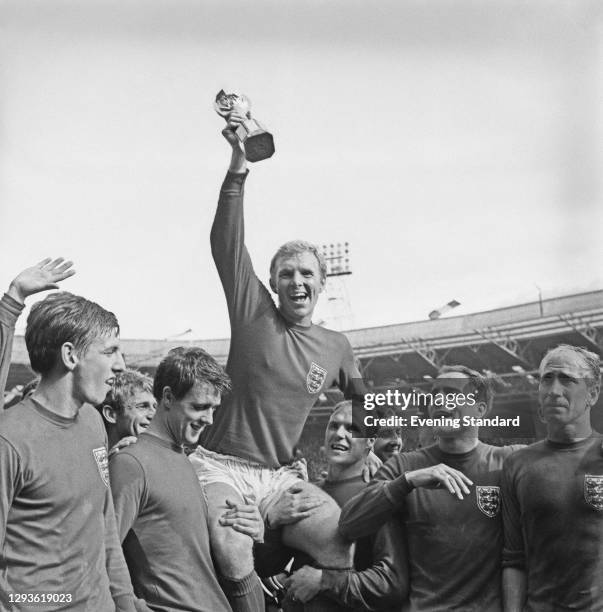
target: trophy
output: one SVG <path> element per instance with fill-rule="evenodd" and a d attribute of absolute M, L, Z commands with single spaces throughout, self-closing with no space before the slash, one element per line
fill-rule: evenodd
<path fill-rule="evenodd" d="M 261 161 L 272 156 L 275 151 L 273 137 L 261 124 L 251 117 L 249 110 L 251 106 L 249 99 L 245 95 L 238 93 L 227 93 L 222 90 L 217 94 L 214 104 L 214 107 L 217 113 L 228 120 L 229 114 L 234 110 L 238 110 L 247 116 L 247 119 L 240 124 L 235 131 L 238 138 L 243 145 L 246 159 L 251 162 Z"/>

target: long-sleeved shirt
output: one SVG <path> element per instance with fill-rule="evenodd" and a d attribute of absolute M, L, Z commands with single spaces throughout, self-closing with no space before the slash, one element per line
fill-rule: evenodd
<path fill-rule="evenodd" d="M 180 447 L 147 433 L 140 436 L 136 444 L 123 449 L 112 457 L 109 464 L 118 530 L 136 594 L 144 599 L 153 610 L 164 612 L 182 611 L 193 612 L 230 612 L 230 607 L 218 582 L 211 555 L 207 505 L 193 468 Z"/>
<path fill-rule="evenodd" d="M 405 545 L 401 528 L 397 521 L 391 520 L 381 526 L 373 536 L 362 538 L 356 543 L 353 570 L 322 570 L 321 592 L 354 610 L 399 610 L 407 594 L 408 584 L 408 568 L 403 550 Z M 357 493 L 367 486 L 362 476 L 338 481 L 325 481 L 320 485 L 341 507 Z"/>
<path fill-rule="evenodd" d="M 488 612 L 501 610 L 501 571 L 502 525 L 500 513 L 500 479 L 503 461 L 519 446 L 493 447 L 480 442 L 473 450 L 462 454 L 443 453 L 437 445 L 393 457 L 377 472 L 374 482 L 343 507 L 339 530 L 350 539 L 373 531 L 396 512 L 400 512 L 404 525 L 410 575 L 410 610 L 438 610 Z M 470 494 L 459 500 L 446 490 L 420 488 L 412 490 L 403 475 L 407 472 L 432 466 L 444 463 L 462 472 L 474 482 Z"/>
<path fill-rule="evenodd" d="M 0 413 L 0 600 L 4 598 L 4 609 L 13 609 L 8 599 L 9 594 L 39 593 L 65 595 L 62 603 L 47 605 L 42 609 L 88 612 L 134 611 L 133 591 L 117 534 L 108 476 L 106 436 L 100 415 L 92 406 L 84 405 L 75 417 L 67 418 L 47 410 L 31 398 L 24 401 L 15 409 Z M 40 610 L 40 603 L 29 605 L 18 604 L 17 610 Z"/>
<path fill-rule="evenodd" d="M 527 573 L 527 593 L 526 610 L 532 612 L 551 612 L 561 610 L 570 610 L 594 612 L 603 610 L 603 468 L 602 439 L 597 436 L 579 442 L 563 444 L 546 440 L 538 442 L 516 453 L 505 462 L 502 481 L 504 534 L 503 566 L 521 569 Z"/>
<path fill-rule="evenodd" d="M 24 307 L 25 306 L 15 300 L 6 293 L 0 300 L 0 410 L 3 410 L 4 400 L 4 393 L 11 361 L 15 324 Z"/>
<path fill-rule="evenodd" d="M 223 184 L 211 234 L 212 253 L 225 293 L 231 324 L 231 339 L 227 370 L 232 379 L 233 389 L 214 416 L 214 425 L 202 433 L 202 445 L 211 450 L 244 458 L 274 469 L 293 460 L 293 448 L 300 438 L 306 419 L 320 392 L 336 384 L 348 398 L 362 391 L 361 381 L 349 342 L 345 336 L 317 325 L 305 327 L 287 322 L 274 303 L 268 291 L 255 274 L 244 240 L 243 187 L 246 175 L 228 173 Z"/>

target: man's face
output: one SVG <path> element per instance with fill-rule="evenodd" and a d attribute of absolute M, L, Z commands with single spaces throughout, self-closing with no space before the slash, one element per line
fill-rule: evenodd
<path fill-rule="evenodd" d="M 211 384 L 203 382 L 197 382 L 182 399 L 172 398 L 169 405 L 168 420 L 169 426 L 175 441 L 179 444 L 193 445 L 197 444 L 200 434 L 206 426 L 212 425 L 214 412 L 221 402 L 221 394 Z"/>
<path fill-rule="evenodd" d="M 572 351 L 561 350 L 554 353 L 541 364 L 540 373 L 539 393 L 540 413 L 544 421 L 549 425 L 563 426 L 571 424 L 580 423 L 588 427 L 590 426 L 590 406 L 596 401 L 597 395 L 596 389 L 590 388 L 586 379 L 587 371 L 581 357 Z"/>
<path fill-rule="evenodd" d="M 388 429 L 379 433 L 374 442 L 373 451 L 379 458 L 383 462 L 385 462 L 394 455 L 399 454 L 403 447 L 403 441 L 398 430 L 394 429 Z"/>
<path fill-rule="evenodd" d="M 77 357 L 77 363 L 73 371 L 75 392 L 81 401 L 96 405 L 103 401 L 107 393 L 112 387 L 115 375 L 125 370 L 125 364 L 120 350 L 120 346 L 116 331 L 108 335 L 97 337 L 88 347 L 85 352 Z"/>
<path fill-rule="evenodd" d="M 465 400 L 467 395 L 474 392 L 473 386 L 468 375 L 462 372 L 447 372 L 438 376 L 434 382 L 432 390 L 434 402 L 429 409 L 429 415 L 433 418 L 441 418 L 460 419 L 458 428 L 451 426 L 440 426 L 434 427 L 434 435 L 442 437 L 455 437 L 463 434 L 467 427 L 463 425 L 463 416 L 473 416 L 478 417 L 482 415 L 478 407 L 478 401 L 471 407 Z M 436 395 L 439 396 L 436 404 Z"/>
<path fill-rule="evenodd" d="M 147 429 L 156 411 L 156 400 L 151 392 L 138 389 L 133 394 L 122 410 L 115 413 L 115 421 L 118 435 L 121 438 L 128 436 L 138 436 Z"/>
<path fill-rule="evenodd" d="M 273 290 L 278 296 L 281 313 L 291 323 L 307 326 L 311 324 L 312 315 L 320 293 L 324 287 L 324 281 L 321 277 L 319 264 L 317 259 L 313 253 L 306 251 L 296 255 L 277 259 L 273 275 L 270 282 Z"/>
<path fill-rule="evenodd" d="M 346 407 L 339 410 L 330 417 L 325 433 L 325 442 L 324 446 L 326 459 L 329 465 L 334 464 L 342 466 L 350 466 L 360 462 L 364 462 L 370 443 L 368 439 L 356 437 L 361 433 L 352 422 L 352 411 L 351 407 Z M 353 433 L 355 437 L 351 437 Z"/>

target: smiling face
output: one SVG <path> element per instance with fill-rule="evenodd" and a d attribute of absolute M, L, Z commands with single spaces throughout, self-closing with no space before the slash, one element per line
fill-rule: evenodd
<path fill-rule="evenodd" d="M 180 399 L 176 399 L 168 386 L 164 390 L 164 396 L 162 402 L 166 410 L 168 427 L 172 438 L 177 444 L 196 445 L 200 435 L 206 426 L 212 425 L 214 412 L 221 402 L 221 394 L 211 384 L 204 382 L 196 382 L 190 390 Z"/>
<path fill-rule="evenodd" d="M 382 462 L 385 462 L 394 455 L 399 454 L 403 447 L 403 441 L 399 430 L 393 429 L 380 430 L 375 440 L 373 448 L 373 452 L 377 455 Z"/>
<path fill-rule="evenodd" d="M 270 281 L 271 288 L 278 295 L 280 311 L 288 322 L 305 326 L 311 325 L 312 315 L 320 294 L 324 288 L 325 282 L 321 275 L 319 263 L 313 252 L 305 251 L 294 255 L 279 257 L 276 262 Z"/>
<path fill-rule="evenodd" d="M 586 435 L 590 432 L 590 407 L 597 401 L 598 389 L 595 384 L 589 384 L 587 379 L 588 371 L 580 355 L 567 349 L 563 349 L 554 352 L 544 359 L 540 367 L 539 400 L 540 406 L 539 413 L 549 429 L 549 434 L 553 430 L 565 429 L 569 426 L 573 427 L 577 432 Z"/>
<path fill-rule="evenodd" d="M 127 436 L 138 436 L 147 429 L 156 411 L 156 400 L 150 391 L 138 390 L 129 398 L 121 411 L 115 411 L 115 421 L 119 438 Z"/>
<path fill-rule="evenodd" d="M 325 432 L 325 454 L 328 465 L 348 468 L 358 465 L 363 465 L 367 454 L 372 445 L 372 439 L 358 437 L 361 433 L 352 421 L 352 407 L 346 405 L 332 413 Z"/>
<path fill-rule="evenodd" d="M 113 384 L 116 375 L 125 369 L 124 361 L 120 349 L 120 345 L 116 330 L 107 335 L 98 337 L 91 342 L 83 353 L 79 354 L 73 349 L 75 364 L 73 368 L 73 378 L 74 394 L 81 402 L 96 405 L 103 400 Z"/>

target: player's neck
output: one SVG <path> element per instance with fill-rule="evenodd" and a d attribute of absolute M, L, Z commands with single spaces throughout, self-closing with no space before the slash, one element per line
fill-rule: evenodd
<path fill-rule="evenodd" d="M 33 396 L 34 399 L 45 409 L 62 417 L 70 418 L 74 418 L 81 408 L 84 402 L 78 395 L 73 387 L 72 381 L 70 376 L 54 376 L 51 374 L 41 380 Z"/>
<path fill-rule="evenodd" d="M 283 308 L 279 306 L 279 311 L 286 322 L 290 325 L 295 325 L 301 327 L 308 327 L 308 328 L 312 326 L 312 320 L 313 312 L 303 317 L 299 318 L 295 318 L 286 312 Z"/>
<path fill-rule="evenodd" d="M 450 454 L 461 454 L 466 453 L 474 449 L 479 443 L 477 436 L 463 436 L 459 437 L 438 437 L 438 446 L 441 451 Z"/>
<path fill-rule="evenodd" d="M 167 418 L 167 414 L 162 410 L 158 410 L 146 431 L 151 434 L 171 444 L 181 445 L 180 441 L 176 439 L 171 430 Z"/>
<path fill-rule="evenodd" d="M 363 461 L 350 465 L 330 464 L 328 465 L 327 480 L 333 482 L 345 480 L 355 477 L 361 476 L 363 471 L 364 463 Z"/>
<path fill-rule="evenodd" d="M 575 422 L 564 425 L 557 426 L 553 423 L 549 423 L 547 426 L 547 439 L 553 442 L 568 443 L 578 442 L 588 438 L 592 435 L 592 431 L 590 423 Z"/>

